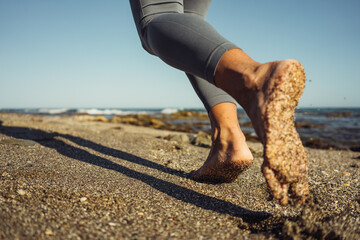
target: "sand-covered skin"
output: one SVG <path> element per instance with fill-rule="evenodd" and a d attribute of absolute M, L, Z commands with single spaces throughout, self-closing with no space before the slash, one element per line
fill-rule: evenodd
<path fill-rule="evenodd" d="M 299 62 L 291 60 L 282 63 L 287 65 L 287 69 L 279 78 L 273 77 L 276 79 L 273 88 L 266 101 L 265 125 L 266 135 L 265 139 L 263 172 L 269 186 L 272 190 L 273 196 L 281 201 L 282 205 L 288 204 L 288 191 L 291 186 L 290 192 L 291 197 L 303 204 L 309 192 L 307 180 L 307 168 L 308 160 L 303 146 L 294 124 L 294 115 L 295 109 L 305 86 L 305 73 L 303 68 Z"/>
<path fill-rule="evenodd" d="M 0 239 L 148 239 L 266 239 L 271 238 L 280 239 L 285 237 L 303 239 L 309 237 L 316 239 L 328 237 L 344 239 L 360 239 L 360 197 L 359 190 L 360 152 L 306 149 L 309 161 L 309 186 L 313 202 L 300 209 L 290 205 L 282 207 L 271 196 L 261 171 L 262 157 L 262 146 L 258 143 L 248 143 L 255 157 L 253 166 L 243 173 L 232 183 L 219 185 L 199 183 L 187 178 L 188 172 L 201 166 L 210 150 L 185 143 L 178 143 L 159 138 L 171 134 L 166 131 L 109 123 L 79 121 L 69 117 L 45 117 L 11 114 L 0 114 Z"/>

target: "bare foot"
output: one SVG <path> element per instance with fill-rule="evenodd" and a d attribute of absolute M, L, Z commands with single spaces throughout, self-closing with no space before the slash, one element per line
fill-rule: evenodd
<path fill-rule="evenodd" d="M 307 157 L 303 145 L 294 125 L 294 112 L 305 85 L 305 73 L 301 64 L 293 60 L 289 60 L 275 63 L 276 69 L 272 77 L 268 81 L 272 82 L 263 90 L 264 94 L 264 102 L 261 107 L 263 123 L 259 123 L 259 119 L 255 117 L 254 121 L 257 121 L 258 125 L 264 125 L 264 162 L 262 168 L 263 173 L 273 193 L 274 197 L 280 200 L 283 205 L 287 204 L 288 200 L 288 192 L 290 188 L 293 197 L 299 201 L 304 202 L 308 193 L 307 176 Z"/>
<path fill-rule="evenodd" d="M 232 182 L 237 178 L 239 174 L 251 166 L 253 161 L 253 157 L 246 143 L 244 134 L 242 132 L 239 125 L 237 115 L 237 108 L 235 104 L 231 103 L 221 103 L 213 107 L 209 113 L 212 129 L 212 139 L 213 141 L 211 150 L 207 159 L 201 168 L 196 171 L 191 172 L 189 176 L 198 181 L 218 183 L 223 182 Z"/>
<path fill-rule="evenodd" d="M 219 136 L 214 139 L 211 150 L 207 159 L 204 163 L 202 167 L 196 171 L 192 171 L 190 174 L 191 178 L 197 181 L 203 182 L 220 183 L 227 183 L 232 182 L 244 171 L 250 167 L 253 161 L 252 155 L 245 141 L 245 138 L 241 132 L 243 138 L 239 139 L 239 133 L 236 133 L 237 136 L 233 136 L 236 134 L 229 132 L 225 133 L 225 130 L 223 129 Z"/>
<path fill-rule="evenodd" d="M 273 62 L 264 64 L 248 61 L 245 55 L 246 62 L 250 62 L 250 64 L 239 64 L 243 68 L 238 72 L 234 71 L 226 75 L 226 71 L 221 72 L 216 81 L 217 85 L 232 95 L 246 111 L 251 120 L 257 134 L 264 145 L 264 160 L 262 168 L 263 173 L 272 192 L 274 197 L 284 205 L 288 203 L 288 194 L 300 202 L 304 202 L 308 194 L 307 173 L 307 157 L 298 134 L 294 126 L 294 111 L 305 85 L 305 73 L 300 63 L 294 60 L 289 60 Z M 220 80 L 232 77 L 232 80 L 227 82 Z M 238 87 L 236 89 L 232 86 L 237 83 Z"/>

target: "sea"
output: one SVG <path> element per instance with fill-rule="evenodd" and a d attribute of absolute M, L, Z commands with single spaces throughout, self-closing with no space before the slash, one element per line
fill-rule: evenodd
<path fill-rule="evenodd" d="M 295 112 L 295 121 L 297 124 L 297 129 L 301 138 L 309 142 L 313 142 L 317 147 L 322 148 L 349 149 L 355 151 L 360 151 L 360 108 L 297 108 Z M 1 108 L 0 112 L 13 113 L 30 114 L 48 116 L 68 116 L 81 114 L 96 115 L 101 115 L 107 118 L 111 118 L 118 115 L 139 114 L 147 114 L 157 116 L 175 113 L 181 111 L 207 112 L 202 108 L 190 108 L 186 109 L 182 108 L 23 108 L 11 109 Z M 250 120 L 243 109 L 239 108 L 238 112 L 242 117 L 238 120 L 243 131 L 255 135 L 254 130 L 249 125 Z M 202 121 L 202 132 L 211 128 L 208 120 L 197 120 L 192 119 L 180 121 Z"/>

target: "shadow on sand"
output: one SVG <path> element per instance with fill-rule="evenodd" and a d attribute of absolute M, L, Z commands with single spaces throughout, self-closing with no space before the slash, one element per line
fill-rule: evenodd
<path fill-rule="evenodd" d="M 57 138 L 60 137 L 67 139 L 81 146 L 90 148 L 100 153 L 151 168 L 170 174 L 185 178 L 187 173 L 164 166 L 134 155 L 118 150 L 110 148 L 82 138 L 70 135 L 53 132 L 49 133 L 41 130 L 22 127 L 2 126 L 0 120 L 0 131 L 1 133 L 14 138 L 34 141 L 45 147 L 54 149 L 59 153 L 70 158 L 107 169 L 116 171 L 129 177 L 140 181 L 170 196 L 183 202 L 189 203 L 206 210 L 211 210 L 219 213 L 242 218 L 244 222 L 253 223 L 262 221 L 272 216 L 268 213 L 260 211 L 252 211 L 223 200 L 208 196 L 175 184 L 125 167 L 111 161 L 105 158 L 94 155 L 82 149 L 70 145 Z"/>

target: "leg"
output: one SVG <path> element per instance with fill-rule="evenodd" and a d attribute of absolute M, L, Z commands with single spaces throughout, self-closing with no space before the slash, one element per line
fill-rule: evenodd
<path fill-rule="evenodd" d="M 184 14 L 184 4 L 183 0 L 131 0 L 130 2 L 132 9 L 135 22 L 144 48 L 150 53 L 157 56 L 170 65 L 185 72 L 205 79 L 213 84 L 215 71 L 221 57 L 229 50 L 238 47 L 219 34 L 216 30 L 201 17 L 194 14 Z"/>
<path fill-rule="evenodd" d="M 166 0 L 130 0 L 134 15 L 143 44 L 150 53 L 158 56 L 170 65 L 181 70 L 205 79 L 211 83 L 215 82 L 217 86 L 235 98 L 248 114 L 258 135 L 264 144 L 264 156 L 263 173 L 275 197 L 281 200 L 282 204 L 286 204 L 288 199 L 288 192 L 289 186 L 299 201 L 304 201 L 308 191 L 306 176 L 307 159 L 304 149 L 293 125 L 293 116 L 295 107 L 303 90 L 305 78 L 302 67 L 298 62 L 292 60 L 262 64 L 255 62 L 241 50 L 221 36 L 207 23 L 199 17 L 181 13 L 183 2 L 179 0 L 170 1 Z"/>
<path fill-rule="evenodd" d="M 192 178 L 199 181 L 224 182 L 230 182 L 236 179 L 239 174 L 251 165 L 253 157 L 245 141 L 245 138 L 240 128 L 237 117 L 237 112 L 236 101 L 227 93 L 213 84 L 203 79 L 187 73 L 187 75 L 192 85 L 208 112 L 210 117 L 212 132 L 212 147 L 206 161 L 200 169 L 191 173 Z M 193 14 L 205 18 L 211 0 L 184 0 L 184 10 L 185 14 Z"/>
<path fill-rule="evenodd" d="M 191 74 L 187 74 L 190 81 L 197 94 L 203 103 L 208 112 L 210 112 L 212 107 L 218 104 L 226 102 L 236 104 L 236 100 L 234 99 L 227 93 L 213 84 L 201 78 Z M 211 2 L 211 0 L 195 0 L 197 1 L 189 0 L 184 0 L 184 13 L 201 17 L 203 19 L 205 19 L 207 12 Z"/>

